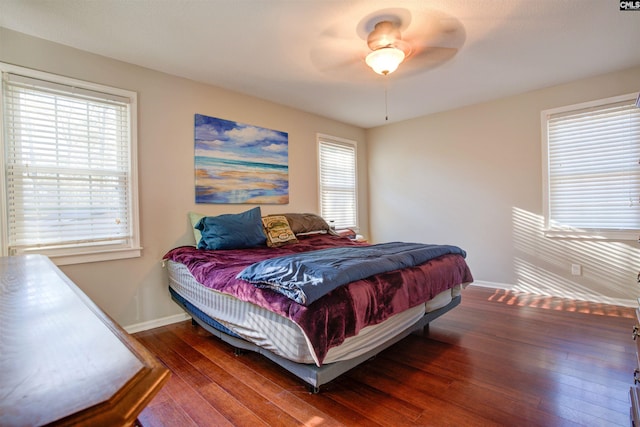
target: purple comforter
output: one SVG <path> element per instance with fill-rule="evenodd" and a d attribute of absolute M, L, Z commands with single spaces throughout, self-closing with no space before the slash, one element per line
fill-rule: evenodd
<path fill-rule="evenodd" d="M 338 288 L 308 306 L 301 305 L 279 293 L 268 289 L 260 289 L 236 277 L 244 268 L 256 262 L 269 258 L 307 251 L 359 244 L 346 238 L 323 234 L 299 236 L 299 243 L 276 248 L 261 248 L 217 251 L 211 250 L 200 250 L 190 246 L 178 247 L 168 252 L 163 258 L 184 264 L 199 283 L 205 286 L 266 308 L 290 319 L 299 325 L 306 333 L 321 364 L 330 347 L 339 345 L 347 338 L 356 335 L 363 327 L 380 323 L 393 315 L 430 300 L 439 293 L 456 285 L 474 281 L 463 256 L 455 254 L 444 255 L 418 266 L 376 275 Z"/>

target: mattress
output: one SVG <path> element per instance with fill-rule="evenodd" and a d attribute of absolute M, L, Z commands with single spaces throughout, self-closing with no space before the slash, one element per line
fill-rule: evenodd
<path fill-rule="evenodd" d="M 204 313 L 217 321 L 231 332 L 254 344 L 266 349 L 279 356 L 297 363 L 321 365 L 308 338 L 300 327 L 292 320 L 252 303 L 243 301 L 229 295 L 204 286 L 197 282 L 186 266 L 168 259 L 167 265 L 170 288 Z M 443 307 L 450 303 L 452 299 L 460 294 L 462 285 L 457 285 L 451 289 L 441 292 L 429 301 L 397 314 L 378 324 L 363 327 L 357 335 L 346 338 L 342 344 L 329 349 L 322 363 L 326 364 L 356 358 L 395 336 L 399 331 L 407 328 L 415 323 L 427 313 Z"/>

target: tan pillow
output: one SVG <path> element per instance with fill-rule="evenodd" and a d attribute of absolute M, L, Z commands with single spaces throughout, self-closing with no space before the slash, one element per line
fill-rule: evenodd
<path fill-rule="evenodd" d="M 189 217 L 192 228 L 194 234 L 195 242 L 195 246 L 197 247 L 199 243 L 202 236 L 201 235 L 201 231 L 195 228 L 196 224 L 206 215 L 194 212 L 189 212 Z"/>
<path fill-rule="evenodd" d="M 298 241 L 290 227 L 286 217 L 283 215 L 271 215 L 261 218 L 267 239 L 267 245 L 270 247 L 278 247 L 290 243 L 297 243 Z"/>

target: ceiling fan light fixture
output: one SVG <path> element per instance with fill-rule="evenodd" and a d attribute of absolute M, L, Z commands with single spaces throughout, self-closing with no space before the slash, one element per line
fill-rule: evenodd
<path fill-rule="evenodd" d="M 405 60 L 405 55 L 404 51 L 393 46 L 386 46 L 375 50 L 368 54 L 365 60 L 366 64 L 370 67 L 377 73 L 382 75 L 386 75 L 396 70 L 401 62 Z"/>

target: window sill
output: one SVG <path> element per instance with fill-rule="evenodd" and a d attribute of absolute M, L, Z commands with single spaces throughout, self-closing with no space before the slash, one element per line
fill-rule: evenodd
<path fill-rule="evenodd" d="M 141 246 L 136 248 L 116 249 L 104 250 L 74 254 L 59 254 L 33 251 L 33 253 L 39 253 L 49 257 L 57 266 L 97 262 L 107 261 L 140 257 L 142 250 Z M 24 253 L 32 253 L 31 251 Z"/>
<path fill-rule="evenodd" d="M 636 231 L 632 230 L 617 231 L 577 230 L 552 230 L 544 230 L 544 237 L 555 239 L 578 240 L 614 241 L 632 241 L 637 242 L 639 238 L 640 230 Z"/>

